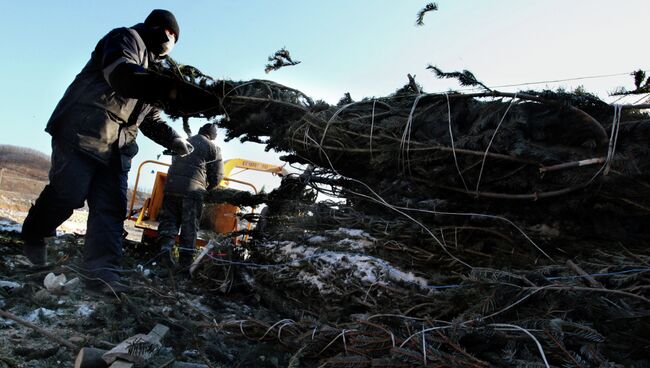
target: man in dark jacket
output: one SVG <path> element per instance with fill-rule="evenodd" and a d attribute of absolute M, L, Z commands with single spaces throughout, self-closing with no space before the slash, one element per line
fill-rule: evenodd
<path fill-rule="evenodd" d="M 118 282 L 121 262 L 123 223 L 126 213 L 127 174 L 131 165 L 131 158 L 139 151 L 135 141 L 138 130 L 157 143 L 182 155 L 190 153 L 193 147 L 161 119 L 157 106 L 180 101 L 193 101 L 192 96 L 183 96 L 184 90 L 174 81 L 149 71 L 148 67 L 169 53 L 179 38 L 180 29 L 173 14 L 168 11 L 158 9 L 151 12 L 144 22 L 129 28 L 118 28 L 111 31 L 98 42 L 89 61 L 65 92 L 47 124 L 46 130 L 52 137 L 52 157 L 48 183 L 30 210 L 23 224 L 24 253 L 34 265 L 46 265 L 46 250 L 44 238 L 53 235 L 56 228 L 87 200 L 89 211 L 83 257 L 83 266 L 90 279 L 98 280 L 93 286 L 107 291 L 128 289 Z"/>
<path fill-rule="evenodd" d="M 217 136 L 217 128 L 212 124 L 206 124 L 200 128 L 199 133 L 188 139 L 194 148 L 192 153 L 183 157 L 173 157 L 171 166 L 168 171 L 162 210 L 160 215 L 159 238 L 164 257 L 169 257 L 173 263 L 172 250 L 180 226 L 179 265 L 184 268 L 191 264 L 206 190 L 215 189 L 223 178 L 223 164 L 220 149 L 213 142 Z"/>

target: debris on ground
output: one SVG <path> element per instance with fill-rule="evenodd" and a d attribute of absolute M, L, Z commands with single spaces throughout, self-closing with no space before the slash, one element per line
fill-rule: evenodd
<path fill-rule="evenodd" d="M 83 239 L 77 236 L 49 240 L 49 258 L 56 260 L 54 269 L 38 272 L 22 270 L 18 235 L 4 232 L 0 239 L 0 279 L 16 286 L 0 287 L 2 310 L 43 329 L 40 333 L 9 318 L 0 319 L 0 366 L 58 366 L 73 361 L 80 347 L 109 350 L 133 336 L 146 336 L 158 323 L 169 327 L 169 333 L 157 348 L 142 343 L 142 350 L 151 356 L 150 367 L 175 361 L 213 366 L 298 367 L 552 367 L 645 367 L 649 364 L 650 338 L 650 232 L 649 159 L 650 117 L 637 106 L 609 106 L 590 94 L 542 91 L 425 94 L 412 79 L 393 95 L 354 102 L 349 95 L 338 107 L 312 100 L 299 91 L 270 81 L 215 81 L 187 65 L 163 71 L 200 86 L 220 96 L 220 105 L 201 113 L 200 117 L 226 116 L 218 122 L 229 138 L 257 142 L 284 153 L 288 162 L 305 165 L 302 171 L 284 177 L 279 189 L 257 195 L 226 191 L 211 191 L 205 203 L 229 203 L 241 206 L 267 206 L 261 213 L 242 216 L 256 228 L 213 237 L 192 266 L 192 274 L 162 268 L 155 260 L 156 251 L 127 240 L 123 275 L 135 292 L 101 299 L 82 288 L 55 294 L 42 286 L 47 274 L 84 278 L 78 266 Z M 77 347 L 70 350 L 59 338 Z M 232 240 L 245 233 L 248 240 Z"/>
<path fill-rule="evenodd" d="M 281 320 L 233 320 L 225 329 L 246 339 L 266 341 L 289 350 L 301 365 L 337 366 L 645 366 L 648 362 L 650 316 L 648 230 L 650 215 L 648 142 L 650 138 L 650 119 L 643 109 L 650 106 L 611 106 L 586 92 L 542 91 L 425 94 L 413 80 L 390 96 L 354 101 L 349 97 L 336 106 L 314 101 L 295 89 L 264 80 L 238 82 L 209 80 L 200 76 L 192 81 L 222 97 L 221 104 L 202 116 L 226 115 L 219 123 L 229 138 L 266 144 L 266 148 L 286 153 L 285 161 L 308 166 L 304 172 L 286 177 L 278 190 L 255 197 L 268 206 L 241 255 L 233 252 L 230 259 L 216 258 L 203 271 L 215 288 L 226 291 L 243 284 L 281 316 Z M 236 203 L 236 196 L 211 193 L 206 201 Z M 316 195 L 326 195 L 333 200 L 316 202 Z M 470 73 L 439 73 L 466 78 Z M 340 228 L 358 229 L 353 236 Z M 240 204 L 251 205 L 251 197 Z"/>

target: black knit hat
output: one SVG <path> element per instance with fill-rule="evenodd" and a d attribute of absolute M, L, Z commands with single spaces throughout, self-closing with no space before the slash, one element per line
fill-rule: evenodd
<path fill-rule="evenodd" d="M 148 27 L 162 27 L 171 29 L 175 34 L 177 44 L 180 36 L 180 29 L 176 20 L 175 16 L 170 12 L 166 10 L 160 9 L 155 9 L 148 15 L 144 22 Z"/>
<path fill-rule="evenodd" d="M 210 123 L 203 125 L 199 130 L 199 134 L 200 134 L 207 136 L 212 138 L 210 139 L 216 139 L 217 135 L 217 129 L 215 125 L 211 123 Z"/>

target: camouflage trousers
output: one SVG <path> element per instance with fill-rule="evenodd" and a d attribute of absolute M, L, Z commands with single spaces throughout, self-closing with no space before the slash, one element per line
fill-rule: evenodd
<path fill-rule="evenodd" d="M 165 193 L 161 212 L 159 216 L 159 239 L 160 243 L 163 248 L 171 248 L 175 242 L 175 239 L 180 229 L 179 244 L 180 254 L 192 254 L 195 248 L 195 246 L 203 204 L 203 200 L 201 198 L 181 196 Z"/>

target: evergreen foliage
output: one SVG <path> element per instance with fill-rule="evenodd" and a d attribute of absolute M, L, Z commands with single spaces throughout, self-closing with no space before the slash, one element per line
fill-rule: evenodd
<path fill-rule="evenodd" d="M 272 55 L 267 58 L 269 62 L 265 67 L 265 73 L 269 74 L 268 73 L 272 71 L 278 70 L 283 67 L 296 65 L 300 63 L 300 61 L 294 60 L 291 58 L 290 53 L 284 46 L 283 48 L 277 51 Z"/>
<path fill-rule="evenodd" d="M 645 245 L 650 239 L 650 196 L 646 195 L 650 180 L 650 116 L 628 105 L 622 112 L 616 145 L 610 144 L 614 108 L 585 91 L 524 91 L 509 94 L 490 90 L 469 71 L 447 73 L 430 66 L 442 78 L 457 78 L 462 85 L 481 87 L 487 91 L 474 93 L 423 94 L 412 76 L 406 86 L 391 96 L 354 101 L 348 94 L 335 107 L 313 100 L 298 90 L 269 81 L 216 81 L 205 88 L 222 98 L 222 104 L 203 116 L 226 115 L 218 124 L 227 131 L 227 138 L 261 142 L 269 149 L 287 153 L 286 162 L 308 164 L 312 169 L 284 178 L 281 187 L 264 196 L 207 195 L 207 202 L 236 201 L 268 204 L 268 210 L 257 218 L 265 225 L 252 232 L 247 248 L 255 265 L 252 289 L 292 323 L 235 321 L 223 329 L 244 338 L 281 343 L 295 353 L 304 347 L 301 363 L 314 359 L 327 366 L 387 366 L 441 364 L 454 367 L 515 366 L 565 366 L 638 366 L 646 359 L 643 339 L 650 327 L 643 317 L 648 311 L 648 253 Z M 588 274 L 614 273 L 598 279 L 602 287 L 585 286 L 580 274 L 565 265 L 572 259 L 580 263 Z M 350 226 L 368 233 L 364 245 L 352 247 L 350 236 L 331 235 Z M 340 202 L 314 202 L 317 193 L 333 196 Z M 306 311 L 319 322 L 304 317 Z"/>
<path fill-rule="evenodd" d="M 438 9 L 438 7 L 437 3 L 429 3 L 417 13 L 416 24 L 418 26 L 423 26 L 424 24 L 424 17 L 426 13 L 439 10 Z"/>
<path fill-rule="evenodd" d="M 457 79 L 462 86 L 475 87 L 479 86 L 480 87 L 487 91 L 491 91 L 492 90 L 481 82 L 477 80 L 473 73 L 467 70 L 463 70 L 462 72 L 445 72 L 440 69 L 436 66 L 428 65 L 427 68 L 433 71 L 438 78 Z"/>
<path fill-rule="evenodd" d="M 630 74 L 632 75 L 635 88 L 636 89 L 629 91 L 624 87 L 619 87 L 610 95 L 615 96 L 619 96 L 632 95 L 645 94 L 650 93 L 650 77 L 646 78 L 646 71 L 640 69 Z"/>

